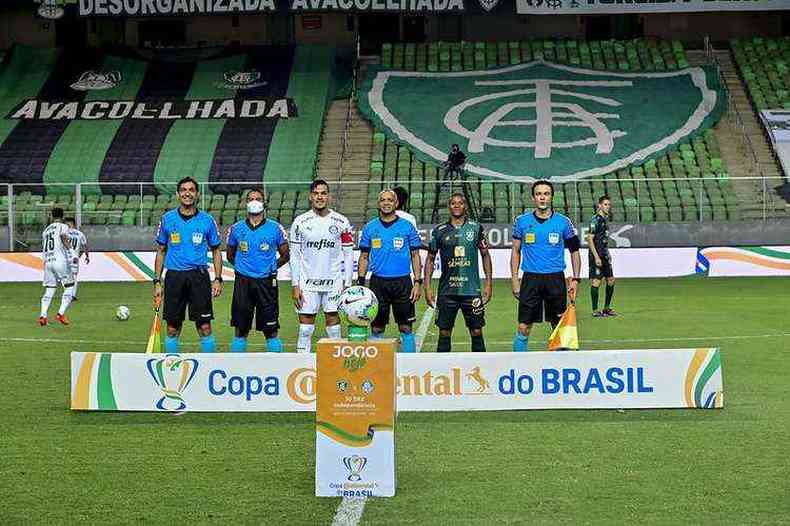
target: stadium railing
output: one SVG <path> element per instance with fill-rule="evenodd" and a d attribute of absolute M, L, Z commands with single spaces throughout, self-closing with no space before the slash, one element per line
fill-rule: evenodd
<path fill-rule="evenodd" d="M 753 220 L 771 219 L 766 206 L 768 194 L 784 182 L 784 178 L 744 177 L 736 180 L 758 182 L 761 191 L 747 195 L 733 187 L 733 178 L 656 178 L 632 177 L 630 171 L 608 177 L 556 184 L 554 206 L 576 222 L 586 222 L 595 212 L 597 200 L 601 195 L 608 194 L 613 204 L 612 221 L 616 223 L 691 222 Z M 47 184 L 43 195 L 39 184 L 4 184 L 0 198 L 0 232 L 7 228 L 9 243 L 0 250 L 23 250 L 38 243 L 41 229 L 48 222 L 49 212 L 53 207 L 60 207 L 80 225 L 156 227 L 162 213 L 177 206 L 175 182 L 139 183 L 107 183 L 116 193 L 98 190 L 101 183 Z M 404 186 L 410 193 L 409 210 L 421 224 L 447 220 L 447 200 L 453 192 L 464 191 L 471 200 L 478 219 L 486 223 L 510 223 L 515 216 L 532 207 L 529 184 L 508 181 L 470 180 L 453 182 L 417 179 L 392 181 L 391 180 L 344 182 L 344 194 L 363 196 L 364 206 L 340 207 L 339 211 L 349 216 L 354 224 L 360 225 L 376 215 L 378 193 L 383 189 L 397 185 Z M 222 183 L 222 193 L 214 192 L 212 183 L 201 183 L 200 208 L 210 213 L 223 228 L 246 216 L 245 190 L 250 188 L 250 182 Z M 267 215 L 288 227 L 296 216 L 309 208 L 308 191 L 310 182 L 276 181 L 261 184 L 267 194 Z M 118 191 L 119 184 L 125 186 L 122 192 Z M 237 187 L 237 192 L 227 190 Z"/>

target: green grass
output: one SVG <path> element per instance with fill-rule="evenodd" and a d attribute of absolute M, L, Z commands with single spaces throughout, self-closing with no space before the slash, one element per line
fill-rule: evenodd
<path fill-rule="evenodd" d="M 587 282 L 581 287 L 579 329 L 584 349 L 720 346 L 722 353 L 725 406 L 724 410 L 540 411 L 476 413 L 400 413 L 397 425 L 397 497 L 368 501 L 361 524 L 532 524 L 536 523 L 775 524 L 790 522 L 790 462 L 787 455 L 790 409 L 787 403 L 790 281 L 782 278 L 621 280 L 617 285 L 614 306 L 623 316 L 612 319 L 591 319 Z M 169 523 L 330 524 L 340 499 L 314 497 L 314 431 L 312 414 L 234 414 L 74 413 L 69 410 L 69 351 L 143 352 L 150 321 L 150 286 L 146 284 L 80 284 L 80 299 L 69 312 L 73 327 L 36 326 L 40 287 L 36 284 L 0 284 L 0 354 L 4 384 L 0 407 L 0 486 L 2 523 Z M 515 308 L 506 282 L 497 282 L 486 329 L 489 351 L 509 351 Z M 228 326 L 230 283 L 215 307 L 220 348 L 226 349 L 232 335 Z M 288 350 L 293 351 L 297 325 L 284 286 L 281 290 L 282 334 Z M 129 304 L 133 317 L 125 324 L 114 319 L 115 305 Z M 530 339 L 530 348 L 544 348 L 548 330 L 541 326 Z M 454 350 L 470 350 L 460 316 Z M 195 330 L 186 328 L 184 350 L 197 350 Z M 435 349 L 436 331 L 431 330 L 424 351 Z"/>

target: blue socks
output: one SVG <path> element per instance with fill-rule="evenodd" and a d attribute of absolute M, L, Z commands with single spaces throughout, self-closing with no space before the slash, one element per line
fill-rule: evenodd
<path fill-rule="evenodd" d="M 207 336 L 200 336 L 200 344 L 202 352 L 207 353 L 211 353 L 215 352 L 216 348 L 216 344 L 215 339 L 213 334 Z"/>
<path fill-rule="evenodd" d="M 406 333 L 400 332 L 401 342 L 401 352 L 408 353 L 416 353 L 416 345 L 415 338 L 413 333 Z"/>
<path fill-rule="evenodd" d="M 166 354 L 178 354 L 178 337 L 165 336 L 164 346 Z"/>
<path fill-rule="evenodd" d="M 282 341 L 277 337 L 266 339 L 267 349 L 268 352 L 272 352 L 281 353 L 283 349 Z"/>
<path fill-rule="evenodd" d="M 525 336 L 518 331 L 513 341 L 513 352 L 526 352 L 528 349 L 528 336 Z"/>
<path fill-rule="evenodd" d="M 243 337 L 234 337 L 230 345 L 230 352 L 246 352 L 247 348 L 247 338 Z"/>

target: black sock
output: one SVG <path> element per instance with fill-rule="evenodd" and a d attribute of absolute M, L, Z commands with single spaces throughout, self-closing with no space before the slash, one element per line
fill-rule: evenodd
<path fill-rule="evenodd" d="M 605 309 L 609 309 L 614 290 L 614 284 L 611 284 L 611 285 L 607 283 L 605 294 Z"/>
<path fill-rule="evenodd" d="M 439 335 L 437 347 L 437 352 L 451 352 L 451 337 L 447 336 Z"/>
<path fill-rule="evenodd" d="M 472 352 L 486 352 L 484 340 L 482 335 L 477 336 L 471 336 L 472 346 Z"/>
<path fill-rule="evenodd" d="M 593 312 L 598 310 L 599 295 L 599 287 L 597 286 L 591 286 L 590 290 L 592 302 L 592 308 Z"/>

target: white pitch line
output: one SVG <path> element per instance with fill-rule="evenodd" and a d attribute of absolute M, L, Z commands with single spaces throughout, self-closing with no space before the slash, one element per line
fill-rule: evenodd
<path fill-rule="evenodd" d="M 416 333 L 416 352 L 420 352 L 431 323 L 435 312 L 434 308 L 429 306 L 425 311 L 421 320 L 420 324 Z"/>
<path fill-rule="evenodd" d="M 361 519 L 367 499 L 364 497 L 344 497 L 341 502 L 337 510 L 332 523 L 332 526 L 356 526 Z"/>

